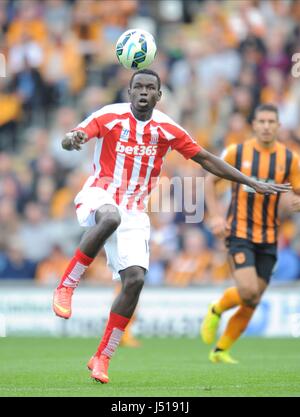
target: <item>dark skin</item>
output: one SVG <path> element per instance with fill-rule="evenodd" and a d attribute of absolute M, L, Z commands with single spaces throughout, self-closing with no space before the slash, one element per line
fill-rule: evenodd
<path fill-rule="evenodd" d="M 154 75 L 148 74 L 137 74 L 133 79 L 128 92 L 130 100 L 132 113 L 137 120 L 144 121 L 150 120 L 154 109 L 162 94 L 159 85 L 158 80 Z M 98 209 L 95 216 L 96 221 L 96 225 L 85 234 L 79 246 L 80 250 L 88 256 L 95 257 L 103 246 L 105 242 L 117 228 L 121 221 L 120 215 L 118 209 L 111 205 L 106 205 Z M 218 176 L 234 181 L 246 184 L 252 187 L 259 193 L 272 193 L 290 191 L 290 185 L 274 185 L 262 183 L 254 180 L 246 176 L 219 158 L 204 150 L 203 150 L 191 158 L 197 163 L 207 170 Z M 136 307 L 144 282 L 145 270 L 139 266 L 132 266 L 120 272 L 122 287 L 121 291 L 115 300 L 112 306 L 111 311 L 128 318 L 132 316 Z M 80 131 L 67 133 L 62 142 L 62 147 L 67 150 L 75 150 L 80 151 L 82 146 L 88 138 L 84 132 Z"/>
<path fill-rule="evenodd" d="M 134 77 L 131 86 L 128 91 L 130 99 L 132 112 L 136 119 L 143 121 L 150 120 L 152 116 L 153 110 L 159 100 L 161 99 L 162 93 L 158 85 L 158 81 L 156 77 L 152 75 L 144 74 L 139 74 Z"/>

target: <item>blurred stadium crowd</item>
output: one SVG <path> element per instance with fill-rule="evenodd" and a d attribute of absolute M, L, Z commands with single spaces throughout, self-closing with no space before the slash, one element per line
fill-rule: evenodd
<path fill-rule="evenodd" d="M 6 77 L 0 78 L 0 278 L 33 278 L 39 283 L 52 284 L 58 280 L 83 232 L 76 221 L 73 199 L 92 167 L 93 142 L 81 152 L 64 152 L 60 144 L 64 134 L 93 111 L 109 103 L 127 100 L 126 88 L 132 73 L 118 66 L 114 53 L 114 42 L 126 28 L 141 27 L 156 35 L 159 51 L 152 68 L 160 74 L 163 82 L 163 99 L 158 107 L 184 126 L 201 145 L 219 155 L 226 145 L 251 138 L 251 121 L 256 104 L 271 102 L 279 107 L 282 126 L 279 138 L 300 153 L 300 80 L 291 76 L 292 55 L 300 50 L 300 0 L 294 0 L 77 0 L 0 0 L 0 52 L 6 57 Z M 185 224 L 183 213 L 150 213 L 152 222 L 151 259 L 148 285 L 166 285 L 217 284 L 231 277 L 223 244 L 214 240 L 205 221 L 199 224 Z M 281 230 L 279 262 L 274 280 L 282 282 L 300 279 L 300 216 L 284 218 Z M 173 152 L 166 160 L 164 175 L 170 178 L 199 176 L 203 174 L 197 166 Z M 102 252 L 86 274 L 86 280 L 109 285 L 111 281 L 105 262 L 105 257 Z M 228 186 L 221 183 L 220 195 L 228 202 Z"/>

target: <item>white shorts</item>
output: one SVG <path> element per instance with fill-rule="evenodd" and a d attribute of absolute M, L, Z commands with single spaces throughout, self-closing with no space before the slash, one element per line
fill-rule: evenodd
<path fill-rule="evenodd" d="M 79 224 L 83 227 L 92 227 L 96 225 L 95 218 L 95 211 L 105 204 L 111 204 L 118 208 L 121 219 L 121 224 L 117 229 L 107 240 L 104 246 L 107 258 L 107 263 L 113 273 L 113 279 L 120 279 L 119 272 L 131 266 L 140 266 L 147 270 L 149 267 L 149 250 L 150 228 L 150 223 L 148 215 L 144 212 L 128 211 L 117 205 L 109 193 L 101 188 L 97 187 L 86 187 L 81 190 L 75 198 L 76 212 Z"/>

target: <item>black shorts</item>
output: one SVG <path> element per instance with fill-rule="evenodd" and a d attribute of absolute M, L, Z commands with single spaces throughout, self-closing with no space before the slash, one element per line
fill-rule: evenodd
<path fill-rule="evenodd" d="M 262 244 L 254 243 L 248 240 L 240 238 L 234 237 L 228 237 L 226 240 L 226 245 L 232 258 L 235 268 L 239 269 L 251 266 L 254 266 L 256 269 L 257 275 L 262 278 L 268 283 L 269 282 L 277 260 L 277 244 Z"/>

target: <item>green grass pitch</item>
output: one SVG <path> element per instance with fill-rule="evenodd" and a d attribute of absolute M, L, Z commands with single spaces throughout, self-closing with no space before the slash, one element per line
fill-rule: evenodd
<path fill-rule="evenodd" d="M 164 397 L 267 396 L 300 396 L 300 343 L 298 339 L 266 339 L 244 338 L 239 341 L 231 352 L 240 361 L 239 365 L 210 364 L 207 359 L 209 348 L 196 339 L 143 339 L 141 348 L 119 348 L 111 363 L 109 373 L 111 380 L 109 384 L 103 385 L 92 380 L 86 367 L 87 362 L 97 345 L 97 339 L 53 338 L 8 338 L 0 338 L 0 396 L 56 396 L 151 397 Z"/>

